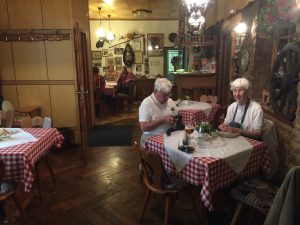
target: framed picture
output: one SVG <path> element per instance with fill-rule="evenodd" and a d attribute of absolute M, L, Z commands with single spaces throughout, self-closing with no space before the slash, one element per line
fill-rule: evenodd
<path fill-rule="evenodd" d="M 141 51 L 141 41 L 134 41 L 134 50 L 137 51 Z"/>
<path fill-rule="evenodd" d="M 115 65 L 117 66 L 121 66 L 122 64 L 122 57 L 115 57 Z"/>
<path fill-rule="evenodd" d="M 103 68 L 102 66 L 103 72 L 107 72 L 108 71 L 108 67 L 107 66 L 103 66 Z"/>
<path fill-rule="evenodd" d="M 92 62 L 93 66 L 101 67 L 102 65 L 101 59 L 92 59 Z"/>
<path fill-rule="evenodd" d="M 102 52 L 103 57 L 107 57 L 108 55 L 108 49 L 103 49 Z"/>
<path fill-rule="evenodd" d="M 117 65 L 116 67 L 116 71 L 121 71 L 122 67 L 123 66 Z"/>
<path fill-rule="evenodd" d="M 123 48 L 115 48 L 114 51 L 115 55 L 122 55 L 123 53 Z"/>
<path fill-rule="evenodd" d="M 107 66 L 111 64 L 114 65 L 114 58 L 106 58 L 105 61 L 105 65 Z"/>
<path fill-rule="evenodd" d="M 101 59 L 102 57 L 101 51 L 92 51 L 92 59 Z"/>
<path fill-rule="evenodd" d="M 150 56 L 163 56 L 164 40 L 164 34 L 162 33 L 152 33 L 147 34 L 147 55 Z M 151 50 L 149 50 L 149 48 L 151 45 Z"/>
<path fill-rule="evenodd" d="M 143 52 L 141 51 L 135 51 L 134 55 L 135 53 L 135 64 L 142 64 L 143 62 Z"/>
<path fill-rule="evenodd" d="M 142 72 L 142 65 L 136 65 L 136 72 Z"/>

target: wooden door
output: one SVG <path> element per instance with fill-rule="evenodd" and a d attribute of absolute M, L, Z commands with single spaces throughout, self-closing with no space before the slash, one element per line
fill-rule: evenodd
<path fill-rule="evenodd" d="M 74 30 L 74 34 L 75 56 L 76 63 L 77 85 L 77 89 L 76 93 L 78 94 L 79 112 L 80 118 L 80 132 L 81 144 L 82 156 L 83 158 L 86 151 L 87 147 L 87 130 L 91 125 L 90 116 L 89 118 L 90 112 L 90 105 L 88 95 L 89 74 L 88 65 L 87 49 L 87 45 L 86 34 L 82 32 L 78 24 L 76 24 Z"/>

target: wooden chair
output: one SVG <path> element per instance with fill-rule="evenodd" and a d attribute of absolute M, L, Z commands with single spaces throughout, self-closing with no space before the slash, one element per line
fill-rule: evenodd
<path fill-rule="evenodd" d="M 214 128 L 217 129 L 219 125 L 223 123 L 225 119 L 227 112 L 227 106 L 220 106 L 215 114 L 213 121 L 211 123 Z"/>
<path fill-rule="evenodd" d="M 45 118 L 40 117 L 36 117 L 30 118 L 31 117 L 26 117 L 21 120 L 21 128 L 50 128 L 51 126 L 51 118 L 49 117 L 43 117 Z M 48 154 L 46 153 L 45 155 L 41 157 L 42 158 L 35 163 L 35 169 L 37 181 L 39 192 L 39 198 L 42 199 L 42 195 L 41 188 L 39 172 L 39 164 L 41 159 L 45 161 L 47 167 L 50 173 L 54 186 L 56 183 L 56 179 L 53 171 L 48 160 Z"/>
<path fill-rule="evenodd" d="M 200 98 L 200 102 L 206 102 L 207 96 L 205 95 L 201 95 Z"/>
<path fill-rule="evenodd" d="M 142 168 L 143 172 L 143 182 L 147 190 L 146 191 L 145 200 L 140 219 L 140 223 L 142 223 L 143 219 L 149 200 L 151 193 L 157 194 L 165 197 L 164 225 L 168 225 L 169 221 L 169 214 L 171 199 L 173 197 L 186 190 L 190 194 L 193 205 L 193 208 L 196 214 L 197 224 L 200 220 L 197 213 L 196 203 L 191 190 L 192 185 L 188 184 L 180 178 L 176 177 L 169 176 L 164 169 L 161 157 L 157 154 L 149 152 L 147 152 L 142 148 L 138 146 L 135 141 L 135 148 L 139 155 L 140 159 L 140 164 Z"/>
<path fill-rule="evenodd" d="M 218 97 L 217 96 L 209 95 L 208 95 L 206 99 L 207 104 L 208 103 L 217 104 L 218 100 Z"/>
<path fill-rule="evenodd" d="M 0 159 L 0 188 L 1 186 L 0 193 L 0 201 L 2 202 L 6 202 L 12 199 L 17 208 L 20 213 L 21 217 L 23 213 L 23 212 L 19 203 L 16 198 L 15 194 L 16 188 L 17 186 L 15 182 L 7 180 L 3 180 L 5 172 L 5 164 Z M 8 221 L 9 223 L 13 223 L 14 222 L 14 218 L 12 213 L 6 213 L 8 217 Z"/>

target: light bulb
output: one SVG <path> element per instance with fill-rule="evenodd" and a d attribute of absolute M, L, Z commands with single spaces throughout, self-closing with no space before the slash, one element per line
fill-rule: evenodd
<path fill-rule="evenodd" d="M 109 41 L 113 41 L 115 38 L 114 34 L 110 31 L 109 30 L 106 36 L 106 39 Z"/>
<path fill-rule="evenodd" d="M 98 27 L 96 31 L 96 36 L 99 38 L 104 38 L 106 36 L 106 32 L 104 28 L 102 27 Z"/>
<path fill-rule="evenodd" d="M 234 31 L 238 34 L 244 34 L 246 32 L 247 28 L 246 24 L 242 22 L 238 24 L 237 25 L 234 29 Z"/>
<path fill-rule="evenodd" d="M 153 48 L 150 44 L 148 47 L 149 52 L 150 51 L 154 50 L 153 49 Z"/>
<path fill-rule="evenodd" d="M 156 49 L 159 49 L 159 46 L 157 45 L 156 44 L 154 48 Z"/>

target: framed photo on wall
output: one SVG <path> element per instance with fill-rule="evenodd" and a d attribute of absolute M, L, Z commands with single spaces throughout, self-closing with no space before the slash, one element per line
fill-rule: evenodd
<path fill-rule="evenodd" d="M 142 72 L 142 65 L 136 65 L 136 72 Z"/>
<path fill-rule="evenodd" d="M 101 51 L 92 51 L 92 59 L 101 59 L 102 57 Z"/>
<path fill-rule="evenodd" d="M 108 55 L 108 49 L 103 49 L 102 52 L 103 57 L 107 57 Z"/>
<path fill-rule="evenodd" d="M 114 65 L 114 58 L 106 58 L 105 61 L 105 65 L 107 66 L 111 64 Z"/>
<path fill-rule="evenodd" d="M 162 33 L 151 33 L 147 34 L 147 55 L 150 56 L 163 56 L 164 38 L 164 34 Z M 150 45 L 152 49 L 150 50 L 149 51 L 149 47 Z"/>
<path fill-rule="evenodd" d="M 137 51 L 141 51 L 141 41 L 134 41 L 134 50 Z"/>
<path fill-rule="evenodd" d="M 122 64 L 122 57 L 115 57 L 115 65 L 117 66 L 121 66 Z"/>
<path fill-rule="evenodd" d="M 92 59 L 92 62 L 93 66 L 101 67 L 102 66 L 101 59 Z"/>
<path fill-rule="evenodd" d="M 135 64 L 142 64 L 143 62 L 143 52 L 141 51 L 135 51 L 134 55 L 135 53 Z"/>
<path fill-rule="evenodd" d="M 116 71 L 121 71 L 122 67 L 123 66 L 117 65 L 116 67 Z"/>
<path fill-rule="evenodd" d="M 114 54 L 117 55 L 122 55 L 123 53 L 123 48 L 115 48 L 114 50 Z"/>
<path fill-rule="evenodd" d="M 103 72 L 107 72 L 108 71 L 108 67 L 107 66 L 103 66 L 103 68 L 102 66 Z"/>

